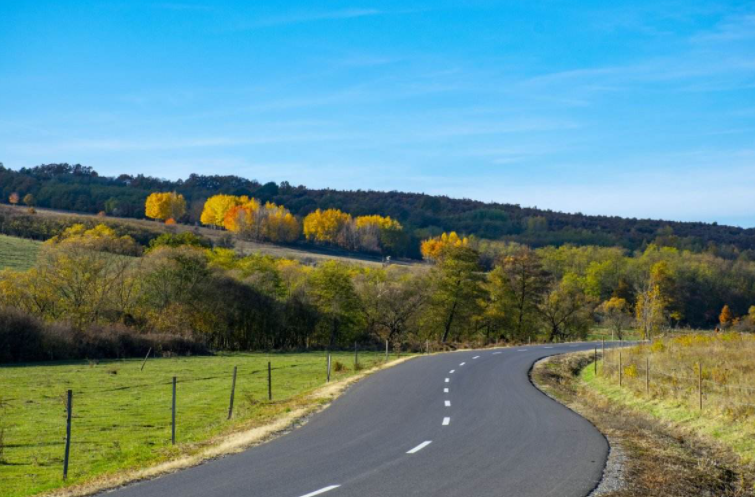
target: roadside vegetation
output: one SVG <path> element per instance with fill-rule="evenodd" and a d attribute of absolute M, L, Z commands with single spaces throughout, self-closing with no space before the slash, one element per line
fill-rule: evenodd
<path fill-rule="evenodd" d="M 605 358 L 600 362 L 596 375 L 593 367 L 584 369 L 581 376 L 587 386 L 614 402 L 631 407 L 652 416 L 658 420 L 707 437 L 729 448 L 748 464 L 755 463 L 755 365 L 752 359 L 755 354 L 755 338 L 751 334 L 729 333 L 686 334 L 655 339 L 652 343 L 622 350 L 620 359 L 618 351 L 607 352 Z M 621 372 L 621 386 L 618 380 Z"/>
<path fill-rule="evenodd" d="M 537 386 L 591 421 L 608 439 L 611 449 L 604 479 L 594 495 L 604 497 L 645 497 L 649 496 L 688 497 L 712 496 L 723 497 L 743 497 L 755 495 L 755 467 L 752 462 L 738 455 L 732 447 L 719 438 L 713 437 L 704 427 L 711 423 L 711 418 L 702 416 L 691 407 L 675 407 L 677 413 L 687 410 L 683 417 L 663 415 L 665 401 L 644 399 L 631 400 L 633 395 L 626 390 L 622 393 L 614 380 L 605 383 L 602 375 L 595 379 L 592 352 L 554 356 L 540 362 L 533 369 L 532 378 Z"/>
<path fill-rule="evenodd" d="M 0 491 L 3 497 L 25 497 L 56 488 L 80 484 L 197 452 L 222 436 L 264 425 L 294 409 L 313 408 L 329 401 L 327 397 L 310 395 L 326 382 L 326 353 L 273 354 L 238 353 L 208 357 L 150 358 L 142 370 L 142 360 L 90 361 L 0 367 Z M 359 351 L 359 367 L 355 367 L 353 352 L 334 353 L 331 381 L 337 381 L 384 363 L 384 352 Z M 62 478 L 66 416 L 66 392 L 73 389 L 73 428 L 69 476 L 65 483 Z M 177 376 L 177 445 L 171 445 L 171 401 L 173 376 Z M 233 417 L 228 420 L 233 367 L 238 367 Z M 268 400 L 267 363 L 272 365 L 272 401 Z"/>

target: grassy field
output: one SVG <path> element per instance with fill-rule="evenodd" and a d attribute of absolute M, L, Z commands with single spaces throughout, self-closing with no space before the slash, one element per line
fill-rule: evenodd
<path fill-rule="evenodd" d="M 131 360 L 11 366 L 0 367 L 0 431 L 3 435 L 0 457 L 0 495 L 7 497 L 27 496 L 64 486 L 62 479 L 66 416 L 66 390 L 73 389 L 72 446 L 68 485 L 84 482 L 125 469 L 139 468 L 198 451 L 208 439 L 243 428 L 259 426 L 302 405 L 323 400 L 308 398 L 307 394 L 326 382 L 326 358 L 324 353 L 289 354 L 269 354 L 255 353 L 218 356 L 150 359 L 141 372 L 141 360 Z M 177 377 L 177 446 L 171 446 L 171 396 L 173 375 Z M 348 369 L 333 373 L 336 380 L 355 374 L 353 353 L 335 353 L 332 362 L 339 361 Z M 234 416 L 231 422 L 227 420 L 233 366 L 238 366 Z M 360 353 L 360 364 L 366 368 L 383 363 L 385 355 L 378 353 Z M 267 361 L 272 363 L 273 402 L 267 400 Z"/>
<path fill-rule="evenodd" d="M 41 243 L 36 241 L 2 235 L 0 235 L 0 269 L 8 268 L 18 270 L 26 270 L 33 266 L 36 260 Z"/>
<path fill-rule="evenodd" d="M 747 463 L 755 462 L 755 336 L 736 333 L 714 335 L 713 333 L 694 333 L 661 339 L 621 351 L 621 358 L 618 351 L 607 352 L 605 360 L 600 362 L 597 376 L 592 366 L 585 368 L 580 376 L 586 385 L 612 401 L 640 410 L 660 420 L 713 439 L 729 447 Z M 700 389 L 702 385 L 702 410 L 700 404 Z M 621 370 L 621 387 L 618 379 Z"/>

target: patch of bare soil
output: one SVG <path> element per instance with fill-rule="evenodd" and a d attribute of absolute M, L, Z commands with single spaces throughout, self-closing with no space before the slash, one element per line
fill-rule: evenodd
<path fill-rule="evenodd" d="M 539 362 L 532 370 L 532 381 L 542 390 L 589 420 L 606 436 L 611 446 L 611 452 L 602 483 L 590 496 L 621 497 L 735 497 L 754 496 L 755 469 L 739 464 L 737 457 L 728 449 L 683 433 L 637 410 L 611 402 L 582 384 L 578 376 L 582 368 L 590 364 L 591 358 L 583 353 L 551 357 Z"/>

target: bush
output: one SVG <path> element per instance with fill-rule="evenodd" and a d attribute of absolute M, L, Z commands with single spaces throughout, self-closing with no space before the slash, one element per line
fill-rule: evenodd
<path fill-rule="evenodd" d="M 141 333 L 122 324 L 93 325 L 83 331 L 79 331 L 64 323 L 45 323 L 37 318 L 11 308 L 0 308 L 0 363 L 17 362 L 27 362 L 45 360 L 96 359 L 139 357 L 146 355 L 150 348 L 158 355 L 200 355 L 209 353 L 205 345 L 185 337 L 168 334 Z"/>

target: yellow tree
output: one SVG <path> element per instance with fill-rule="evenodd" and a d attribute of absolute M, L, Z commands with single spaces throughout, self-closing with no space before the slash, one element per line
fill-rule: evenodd
<path fill-rule="evenodd" d="M 301 227 L 297 219 L 284 207 L 268 202 L 264 207 L 263 232 L 266 239 L 273 242 L 292 242 L 299 238 L 301 231 Z"/>
<path fill-rule="evenodd" d="M 157 192 L 149 195 L 145 203 L 145 215 L 150 218 L 160 220 L 177 219 L 183 216 L 186 211 L 186 203 L 185 199 L 182 195 L 175 192 Z"/>
<path fill-rule="evenodd" d="M 351 221 L 351 216 L 337 209 L 332 209 L 322 210 L 318 209 L 305 217 L 303 224 L 303 231 L 307 240 L 313 240 L 317 242 L 322 242 L 335 243 L 341 230 Z"/>
<path fill-rule="evenodd" d="M 728 305 L 724 305 L 721 312 L 719 316 L 719 320 L 720 324 L 723 329 L 727 329 L 732 326 L 734 319 L 731 311 Z"/>
<path fill-rule="evenodd" d="M 257 214 L 260 208 L 259 202 L 256 199 L 243 196 L 241 197 L 235 197 L 237 203 L 229 208 L 225 214 L 222 225 L 228 230 L 234 233 L 249 235 L 260 228 L 256 226 Z"/>
<path fill-rule="evenodd" d="M 251 199 L 245 196 L 240 197 L 229 195 L 220 194 L 211 197 L 206 201 L 199 220 L 205 225 L 224 226 L 226 215 L 231 208 L 248 203 Z"/>
<path fill-rule="evenodd" d="M 10 194 L 9 198 L 9 202 L 14 206 L 18 204 L 20 200 L 20 197 L 18 193 L 14 192 Z"/>
<path fill-rule="evenodd" d="M 631 325 L 633 318 L 630 307 L 625 298 L 616 297 L 612 297 L 603 303 L 598 307 L 598 313 L 602 321 L 612 328 L 612 335 L 619 339 L 623 339 L 623 332 L 625 328 Z"/>
<path fill-rule="evenodd" d="M 423 241 L 420 248 L 423 258 L 430 260 L 438 260 L 441 256 L 445 248 L 450 247 L 465 247 L 469 246 L 469 239 L 466 237 L 459 237 L 456 232 L 447 233 L 443 233 L 441 236 L 428 239 Z"/>

